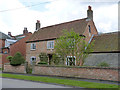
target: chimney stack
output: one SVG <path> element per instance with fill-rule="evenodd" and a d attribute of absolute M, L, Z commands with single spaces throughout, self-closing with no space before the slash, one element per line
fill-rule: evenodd
<path fill-rule="evenodd" d="M 40 29 L 40 21 L 38 19 L 36 25 L 36 30 Z"/>
<path fill-rule="evenodd" d="M 24 27 L 23 34 L 27 34 L 28 32 L 27 27 Z"/>
<path fill-rule="evenodd" d="M 91 20 L 93 20 L 93 12 L 91 8 L 91 6 L 88 6 L 87 14 L 87 18 Z"/>
<path fill-rule="evenodd" d="M 8 35 L 11 36 L 12 36 L 10 31 L 9 33 L 8 31 Z"/>

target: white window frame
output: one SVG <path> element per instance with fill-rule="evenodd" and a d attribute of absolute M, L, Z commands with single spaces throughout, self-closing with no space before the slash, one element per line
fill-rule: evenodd
<path fill-rule="evenodd" d="M 47 41 L 47 49 L 54 49 L 54 41 Z"/>
<path fill-rule="evenodd" d="M 31 43 L 31 50 L 36 50 L 36 43 Z M 32 46 L 35 45 L 34 47 Z"/>
<path fill-rule="evenodd" d="M 70 61 L 69 63 L 68 58 L 72 58 L 72 56 L 67 56 L 66 59 L 66 65 L 68 66 L 70 66 Z M 74 55 L 75 61 L 75 66 L 76 64 L 76 57 Z M 68 65 L 67 64 L 68 62 Z"/>

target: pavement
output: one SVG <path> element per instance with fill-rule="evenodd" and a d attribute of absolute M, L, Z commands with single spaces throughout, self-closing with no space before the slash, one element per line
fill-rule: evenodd
<path fill-rule="evenodd" d="M 71 87 L 59 85 L 55 85 L 43 83 L 35 82 L 22 80 L 12 79 L 6 78 L 2 78 L 2 88 L 71 88 Z"/>
<path fill-rule="evenodd" d="M 33 76 L 39 76 L 43 77 L 56 78 L 63 79 L 76 80 L 81 81 L 94 82 L 98 83 L 111 84 L 120 85 L 120 82 L 114 81 L 103 80 L 89 79 L 78 78 L 70 77 L 63 77 L 53 76 L 41 75 L 27 74 L 23 74 L 13 73 L 19 75 Z M 11 74 L 13 74 L 12 72 Z"/>

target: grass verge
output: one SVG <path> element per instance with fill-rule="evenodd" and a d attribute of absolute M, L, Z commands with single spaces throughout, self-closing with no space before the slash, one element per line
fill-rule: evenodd
<path fill-rule="evenodd" d="M 0 76 L 5 77 L 19 79 L 25 80 L 36 81 L 48 83 L 52 83 L 59 84 L 67 85 L 79 87 L 90 88 L 118 88 L 118 85 L 109 84 L 97 83 L 93 82 L 81 81 L 72 80 L 66 79 L 60 79 L 48 77 L 34 76 L 30 76 L 20 75 L 10 74 L 2 73 L 4 74 L 0 74 Z"/>

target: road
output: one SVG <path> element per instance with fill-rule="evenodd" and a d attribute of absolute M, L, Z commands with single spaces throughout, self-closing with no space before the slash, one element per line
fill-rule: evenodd
<path fill-rule="evenodd" d="M 14 79 L 2 78 L 2 88 L 72 88 L 70 87 L 59 85 L 55 85 L 43 83 L 35 82 L 30 81 L 20 80 Z"/>

